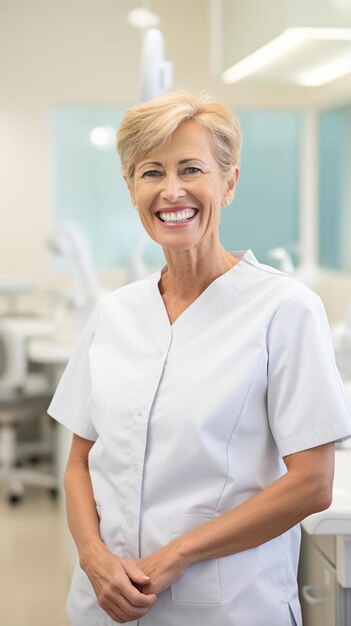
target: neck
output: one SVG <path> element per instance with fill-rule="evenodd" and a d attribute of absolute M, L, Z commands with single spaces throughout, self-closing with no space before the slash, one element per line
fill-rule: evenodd
<path fill-rule="evenodd" d="M 167 264 L 167 269 L 162 275 L 159 287 L 162 296 L 163 295 L 185 301 L 195 298 L 206 289 L 211 282 L 227 271 L 239 261 L 229 253 L 220 244 L 216 246 L 197 247 L 187 250 L 175 251 L 164 248 L 164 252 Z"/>

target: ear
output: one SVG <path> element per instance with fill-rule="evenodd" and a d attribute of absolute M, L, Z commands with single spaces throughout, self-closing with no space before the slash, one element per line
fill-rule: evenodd
<path fill-rule="evenodd" d="M 233 201 L 235 193 L 237 183 L 239 175 L 239 168 L 236 164 L 232 169 L 229 174 L 226 181 L 225 191 L 224 192 L 223 205 L 228 205 Z"/>
<path fill-rule="evenodd" d="M 234 165 L 227 180 L 227 194 L 231 196 L 234 196 L 235 190 L 239 175 L 239 167 L 236 165 L 235 167 Z"/>
<path fill-rule="evenodd" d="M 136 204 L 133 181 L 125 176 L 123 176 L 128 188 L 133 206 L 134 208 L 138 208 L 136 206 Z"/>

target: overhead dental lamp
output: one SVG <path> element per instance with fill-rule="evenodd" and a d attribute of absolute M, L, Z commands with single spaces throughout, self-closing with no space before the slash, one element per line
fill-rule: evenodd
<path fill-rule="evenodd" d="M 143 36 L 140 61 L 140 95 L 142 103 L 160 95 L 171 88 L 173 80 L 173 64 L 169 61 L 165 61 L 165 47 L 164 36 L 157 26 L 159 25 L 159 16 L 144 7 L 131 10 L 127 17 L 129 24 L 143 31 Z"/>
<path fill-rule="evenodd" d="M 141 52 L 140 69 L 140 80 L 141 100 L 146 101 L 154 98 L 160 95 L 172 87 L 173 77 L 173 66 L 171 62 L 165 60 L 165 50 L 164 37 L 161 31 L 156 28 L 149 28 L 144 34 Z"/>

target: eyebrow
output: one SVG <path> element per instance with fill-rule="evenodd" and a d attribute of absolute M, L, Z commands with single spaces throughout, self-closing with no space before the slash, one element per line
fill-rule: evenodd
<path fill-rule="evenodd" d="M 158 166 L 162 166 L 162 163 L 158 162 L 146 162 L 139 165 L 138 169 L 142 168 L 143 167 L 151 165 Z"/>
<path fill-rule="evenodd" d="M 184 164 L 191 161 L 196 161 L 200 163 L 204 163 L 203 161 L 195 157 L 190 158 L 184 159 L 180 161 L 179 160 L 179 164 Z"/>
<path fill-rule="evenodd" d="M 193 157 L 189 158 L 183 159 L 178 162 L 179 165 L 182 165 L 192 161 L 196 161 L 201 163 L 205 163 L 203 161 L 195 157 Z M 162 167 L 164 165 L 160 162 L 155 162 L 146 162 L 141 164 L 138 168 L 138 170 L 146 166 L 151 166 L 149 165 Z"/>

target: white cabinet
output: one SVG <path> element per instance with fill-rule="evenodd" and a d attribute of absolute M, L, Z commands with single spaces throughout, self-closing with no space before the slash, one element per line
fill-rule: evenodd
<path fill-rule="evenodd" d="M 337 581 L 336 560 L 336 536 L 312 536 L 303 531 L 299 575 L 300 598 L 302 609 L 304 626 L 351 626 L 351 589 L 342 587 Z"/>

